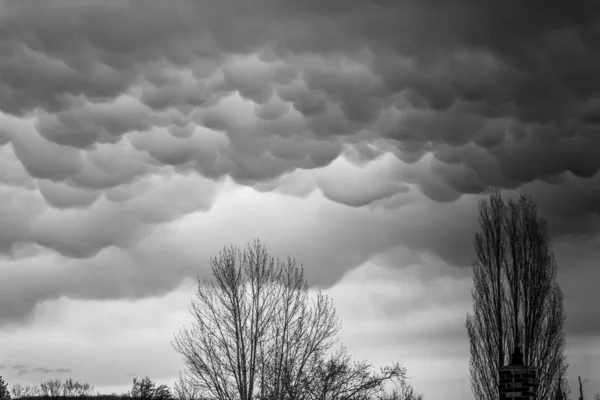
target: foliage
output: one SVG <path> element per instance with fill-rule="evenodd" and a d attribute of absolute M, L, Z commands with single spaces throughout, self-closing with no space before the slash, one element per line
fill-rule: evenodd
<path fill-rule="evenodd" d="M 155 383 L 147 376 L 141 380 L 138 380 L 137 377 L 133 378 L 133 386 L 129 394 L 130 397 L 134 398 L 154 400 L 167 400 L 172 398 L 171 392 L 167 385 L 161 385 L 157 387 Z"/>
<path fill-rule="evenodd" d="M 10 400 L 11 398 L 11 394 L 8 388 L 8 384 L 4 381 L 2 377 L 0 375 L 0 399 L 6 399 Z"/>

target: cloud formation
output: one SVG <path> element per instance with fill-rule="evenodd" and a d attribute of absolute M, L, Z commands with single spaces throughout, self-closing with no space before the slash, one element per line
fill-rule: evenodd
<path fill-rule="evenodd" d="M 7 115 L 35 115 L 35 131 L 48 142 L 48 150 L 60 151 L 53 144 L 85 149 L 147 133 L 160 143 L 160 151 L 137 143 L 157 162 L 195 170 L 212 179 L 228 175 L 245 184 L 274 178 L 297 168 L 309 169 L 325 166 L 338 157 L 344 145 L 357 146 L 383 138 L 400 159 L 413 161 L 430 152 L 443 166 L 439 173 L 445 186 L 421 188 L 432 199 L 449 201 L 464 193 L 479 193 L 491 186 L 515 187 L 539 179 L 557 179 L 566 172 L 587 179 L 598 171 L 597 117 L 599 100 L 594 95 L 597 84 L 593 74 L 600 62 L 600 55 L 592 42 L 598 36 L 593 24 L 597 15 L 580 1 L 567 11 L 545 6 L 543 14 L 517 2 L 462 3 L 418 2 L 330 2 L 326 8 L 310 0 L 289 4 L 272 1 L 241 2 L 232 0 L 211 4 L 185 0 L 170 8 L 156 1 L 143 2 L 55 1 L 43 6 L 45 12 L 33 12 L 33 2 L 8 2 L 3 13 L 5 63 L 1 68 L 7 95 L 0 107 Z M 26 157 L 37 155 L 31 142 L 13 143 L 29 172 L 46 179 L 67 179 L 81 161 L 75 149 L 51 171 L 43 171 Z M 502 27 L 510 21 L 518 25 L 510 31 Z M 417 179 L 424 187 L 428 178 L 422 174 Z M 374 151 L 371 158 L 390 149 Z M 239 18 L 227 18 L 235 10 Z M 166 34 L 141 34 L 152 31 Z"/>
<path fill-rule="evenodd" d="M 22 0 L 2 2 L 0 13 L 0 217 L 0 270 L 19 291 L 2 292 L 8 305 L 0 310 L 0 322 L 20 320 L 31 313 L 38 302 L 63 296 L 90 298 L 141 297 L 165 293 L 199 271 L 176 244 L 165 245 L 162 226 L 176 226 L 182 217 L 212 211 L 227 181 L 260 191 L 308 198 L 315 193 L 334 203 L 328 216 L 315 208 L 313 215 L 327 222 L 308 221 L 302 245 L 277 244 L 278 251 L 290 253 L 308 265 L 322 263 L 322 254 L 338 259 L 312 277 L 317 285 L 332 285 L 350 269 L 399 245 L 431 253 L 454 266 L 468 266 L 477 197 L 493 187 L 533 193 L 556 238 L 578 235 L 592 241 L 599 233 L 600 106 L 598 5 L 582 0 L 563 6 L 545 2 L 340 1 L 223 0 L 215 3 L 184 0 L 169 5 L 159 0 L 53 0 L 42 3 Z M 166 267 L 152 262 L 148 242 L 179 260 L 164 279 Z M 258 235 L 258 230 L 244 230 L 249 237 L 237 237 L 232 223 L 220 246 L 234 239 L 244 243 Z M 44 285 L 25 278 L 31 270 L 47 279 Z M 322 244 L 312 237 L 320 229 Z M 312 252 L 301 249 L 310 242 Z"/>
<path fill-rule="evenodd" d="M 70 373 L 72 369 L 66 368 L 57 368 L 35 367 L 31 367 L 27 365 L 19 364 L 0 364 L 0 370 L 6 370 L 10 369 L 18 371 L 15 373 L 19 376 L 21 376 L 33 373 L 51 374 L 58 373 Z"/>

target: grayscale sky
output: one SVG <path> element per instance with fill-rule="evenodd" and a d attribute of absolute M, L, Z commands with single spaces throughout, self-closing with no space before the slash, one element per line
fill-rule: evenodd
<path fill-rule="evenodd" d="M 465 314 L 471 310 L 471 270 L 478 201 L 493 188 L 503 188 L 507 196 L 530 193 L 549 224 L 568 316 L 566 326 L 570 382 L 581 374 L 588 397 L 600 388 L 600 173 L 600 2 L 579 0 L 561 2 L 504 0 L 0 0 L 0 374 L 10 383 L 34 384 L 53 377 L 86 380 L 102 391 L 127 391 L 134 374 L 171 385 L 183 364 L 171 346 L 172 334 L 191 318 L 187 310 L 197 276 L 208 276 L 208 260 L 227 244 L 241 245 L 259 237 L 275 256 L 293 256 L 305 266 L 310 283 L 331 295 L 344 324 L 340 339 L 354 355 L 380 365 L 398 361 L 406 366 L 415 386 L 428 400 L 471 399 Z"/>

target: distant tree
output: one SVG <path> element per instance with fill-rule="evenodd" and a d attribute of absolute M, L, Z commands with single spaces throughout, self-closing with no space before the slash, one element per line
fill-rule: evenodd
<path fill-rule="evenodd" d="M 94 389 L 94 386 L 86 382 L 75 381 L 69 377 L 63 384 L 62 389 L 63 395 L 68 397 L 77 396 L 79 397 L 84 396 L 91 396 Z"/>
<path fill-rule="evenodd" d="M 132 388 L 130 392 L 130 396 L 134 398 L 147 399 L 152 399 L 156 386 L 154 382 L 147 376 L 141 380 L 138 380 L 136 376 L 133 379 L 133 383 Z"/>
<path fill-rule="evenodd" d="M 58 378 L 54 380 L 49 380 L 40 384 L 40 389 L 43 396 L 52 397 L 57 397 L 61 395 L 62 389 L 62 382 Z"/>
<path fill-rule="evenodd" d="M 41 395 L 41 391 L 39 387 L 40 386 L 34 385 L 33 386 L 27 385 L 23 386 L 16 384 L 12 386 L 14 391 L 15 390 L 15 386 L 17 386 L 16 390 L 22 394 L 18 397 L 25 398 L 32 397 L 36 397 Z"/>
<path fill-rule="evenodd" d="M 75 383 L 72 378 L 68 378 L 63 384 L 62 388 L 62 392 L 63 396 L 68 397 L 74 396 L 75 394 Z"/>
<path fill-rule="evenodd" d="M 24 395 L 24 390 L 23 386 L 18 383 L 14 383 L 12 386 L 10 391 L 13 399 L 17 399 L 23 397 Z"/>
<path fill-rule="evenodd" d="M 154 399 L 161 400 L 167 400 L 172 399 L 172 395 L 170 389 L 167 385 L 163 384 L 157 387 L 154 395 Z"/>
<path fill-rule="evenodd" d="M 137 377 L 133 378 L 133 386 L 129 394 L 130 397 L 135 398 L 151 400 L 168 400 L 172 398 L 171 392 L 167 385 L 161 385 L 157 387 L 155 383 L 147 376 L 141 380 L 138 380 Z"/>
<path fill-rule="evenodd" d="M 291 400 L 312 399 L 310 392 L 328 394 L 320 400 L 332 399 L 332 389 L 323 386 L 324 382 L 336 383 L 338 393 L 349 393 L 363 385 L 361 390 L 366 393 L 391 375 L 398 374 L 398 370 L 392 367 L 382 375 L 366 374 L 365 370 L 346 364 L 343 358 L 329 360 L 331 369 L 327 370 L 326 355 L 336 341 L 335 336 L 341 327 L 330 299 L 318 290 L 310 296 L 303 268 L 290 258 L 283 262 L 271 256 L 258 240 L 243 251 L 233 247 L 223 249 L 211 262 L 213 279 L 198 280 L 198 287 L 190 308 L 193 318 L 192 329 L 182 329 L 174 339 L 174 348 L 181 354 L 186 366 L 186 375 L 182 377 L 186 384 L 198 389 L 200 395 L 220 400 Z M 336 372 L 331 376 L 326 374 Z"/>
<path fill-rule="evenodd" d="M 91 396 L 95 387 L 86 382 L 75 381 L 71 378 L 69 378 L 64 382 L 58 379 L 42 382 L 39 387 L 28 387 L 22 388 L 22 397 L 36 396 L 40 394 L 47 397 L 58 397 L 62 396 L 67 397 L 74 397 Z"/>
<path fill-rule="evenodd" d="M 8 387 L 8 384 L 4 381 L 2 376 L 0 376 L 0 399 L 5 399 L 10 400 L 11 398 L 11 394 Z"/>
<path fill-rule="evenodd" d="M 391 393 L 386 392 L 382 395 L 378 396 L 377 400 L 424 400 L 424 397 L 422 393 L 417 393 L 412 385 L 405 379 L 401 379 Z"/>
<path fill-rule="evenodd" d="M 549 400 L 554 396 L 558 384 L 565 376 L 567 367 L 564 352 L 565 348 L 563 294 L 556 280 L 556 263 L 550 248 L 546 222 L 537 216 L 537 208 L 531 197 L 522 195 L 518 201 L 510 200 L 506 202 L 497 189 L 489 198 L 481 201 L 479 207 L 479 222 L 481 230 L 475 235 L 475 247 L 477 258 L 473 268 L 473 299 L 474 315 L 468 315 L 466 325 L 470 343 L 470 365 L 472 389 L 477 400 L 496 400 L 499 396 L 497 387 L 498 369 L 509 362 L 507 355 L 518 345 L 522 350 L 524 364 L 538 368 L 538 400 Z"/>

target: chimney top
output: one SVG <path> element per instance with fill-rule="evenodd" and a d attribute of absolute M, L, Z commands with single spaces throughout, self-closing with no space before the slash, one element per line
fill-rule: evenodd
<path fill-rule="evenodd" d="M 516 366 L 523 366 L 524 364 L 523 358 L 523 354 L 521 353 L 520 346 L 517 345 L 514 349 L 511 359 L 511 364 L 509 365 Z"/>

